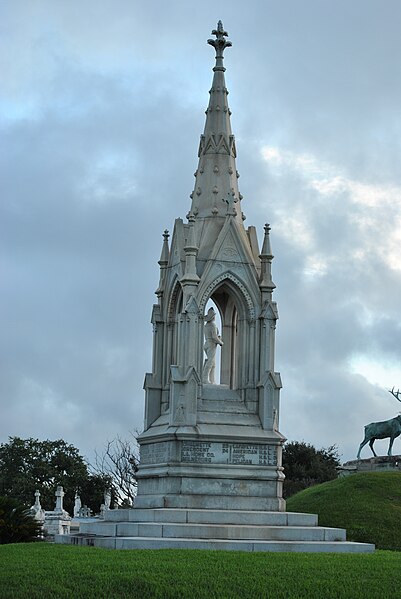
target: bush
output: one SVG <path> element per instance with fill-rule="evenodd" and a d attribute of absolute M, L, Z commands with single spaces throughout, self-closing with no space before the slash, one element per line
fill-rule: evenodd
<path fill-rule="evenodd" d="M 0 496 L 0 544 L 14 543 L 35 541 L 39 539 L 42 531 L 42 527 L 35 519 L 28 509 L 22 504 L 16 500 L 8 497 Z"/>
<path fill-rule="evenodd" d="M 334 445 L 327 448 L 323 448 L 318 450 L 313 446 L 304 442 L 289 442 L 284 445 L 283 452 L 283 464 L 285 477 L 283 494 L 286 499 L 302 490 L 312 486 L 318 484 L 337 478 L 337 467 L 340 466 L 340 462 L 337 447 Z"/>

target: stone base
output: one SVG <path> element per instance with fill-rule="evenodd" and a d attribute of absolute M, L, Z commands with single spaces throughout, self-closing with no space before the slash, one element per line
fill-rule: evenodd
<path fill-rule="evenodd" d="M 317 515 L 285 512 L 228 510 L 184 509 L 146 509 L 137 508 L 128 510 L 110 510 L 105 515 L 105 520 L 95 523 L 82 523 L 80 534 L 56 536 L 56 543 L 92 546 L 115 549 L 150 549 L 173 548 L 255 551 L 292 552 L 337 552 L 370 553 L 374 551 L 374 545 L 346 541 L 346 534 L 344 529 L 317 527 Z"/>
<path fill-rule="evenodd" d="M 353 473 L 379 472 L 392 471 L 401 472 L 401 455 L 397 455 L 393 456 L 379 456 L 366 459 L 352 460 L 345 463 L 339 468 L 338 467 L 339 476 L 346 476 Z"/>
<path fill-rule="evenodd" d="M 169 414 L 161 415 L 138 439 L 140 446 L 140 464 L 138 474 L 138 494 L 135 506 L 147 508 L 172 507 L 176 508 L 231 509 L 285 511 L 285 502 L 282 496 L 282 487 L 284 478 L 281 460 L 283 437 L 277 430 L 264 430 L 258 415 L 249 411 L 238 393 L 223 385 L 203 385 L 202 394 L 198 401 L 195 425 L 173 425 Z"/>
<path fill-rule="evenodd" d="M 246 496 L 211 495 L 207 496 L 200 494 L 182 495 L 184 494 L 171 494 L 169 495 L 145 495 L 137 496 L 135 502 L 135 506 L 139 508 L 169 508 L 219 510 L 276 511 L 285 511 L 285 499 L 274 497 L 276 498 Z"/>
<path fill-rule="evenodd" d="M 55 511 L 49 512 L 48 510 L 45 514 L 45 520 L 43 526 L 44 531 L 49 539 L 50 539 L 57 535 L 70 535 L 71 517 L 64 511 Z"/>
<path fill-rule="evenodd" d="M 133 510 L 107 510 L 104 520 L 96 523 L 82 523 L 79 534 L 57 537 L 55 542 L 120 549 L 144 549 L 175 548 L 255 551 L 374 552 L 374 545 L 347 542 L 345 530 L 318 527 L 316 515 L 289 513 L 285 511 L 285 500 L 281 497 L 284 477 L 281 458 L 284 438 L 273 424 L 271 428 L 263 428 L 261 417 L 250 409 L 238 393 L 222 385 L 203 385 L 201 397 L 192 394 L 184 404 L 193 408 L 193 423 L 188 423 L 172 405 L 182 400 L 180 393 L 173 393 L 171 412 L 159 415 L 138 438 L 141 458 L 138 474 L 138 493 Z"/>

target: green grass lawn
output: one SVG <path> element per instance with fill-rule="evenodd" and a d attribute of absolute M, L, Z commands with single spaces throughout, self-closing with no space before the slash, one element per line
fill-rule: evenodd
<path fill-rule="evenodd" d="M 368 555 L 264 553 L 180 550 L 140 550 L 122 551 L 37 543 L 0 546 L 0 599 L 17 598 L 110 598 L 137 597 L 141 599 L 152 598 L 236 598 L 347 599 L 360 598 L 395 599 L 401 596 L 401 553 L 381 551 Z"/>
<path fill-rule="evenodd" d="M 365 554 L 248 553 L 237 552 L 180 550 L 140 550 L 122 551 L 41 543 L 0 545 L 0 599 L 19 598 L 131 598 L 216 598 L 363 599 L 401 599 L 401 554 L 396 550 L 401 550 L 401 473 L 372 473 L 346 477 L 307 489 L 288 499 L 287 510 L 318 513 L 320 525 L 346 528 L 350 540 L 373 542 L 378 548 L 394 550 Z"/>
<path fill-rule="evenodd" d="M 287 500 L 287 507 L 288 511 L 315 513 L 319 515 L 319 524 L 323 526 L 339 527 L 347 529 L 347 540 L 374 543 L 377 548 L 401 551 L 401 473 L 375 473 L 354 474 L 312 487 L 297 494 Z"/>

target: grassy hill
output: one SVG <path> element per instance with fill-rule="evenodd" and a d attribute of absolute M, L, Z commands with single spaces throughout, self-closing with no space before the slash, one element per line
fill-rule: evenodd
<path fill-rule="evenodd" d="M 401 473 L 380 473 L 354 474 L 309 488 L 293 496 L 287 500 L 287 511 L 314 513 L 319 514 L 319 525 L 346 528 L 348 540 L 374 543 L 377 548 L 401 551 Z"/>

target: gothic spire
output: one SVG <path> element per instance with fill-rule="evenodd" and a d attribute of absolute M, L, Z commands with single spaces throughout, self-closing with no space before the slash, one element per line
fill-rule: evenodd
<path fill-rule="evenodd" d="M 207 43 L 215 48 L 216 54 L 213 79 L 208 107 L 206 111 L 206 121 L 203 135 L 201 135 L 199 150 L 198 154 L 199 160 L 198 168 L 195 174 L 196 179 L 194 191 L 191 195 L 192 201 L 191 211 L 197 219 L 210 218 L 225 219 L 228 212 L 227 205 L 227 198 L 229 198 L 232 209 L 230 213 L 242 226 L 242 214 L 240 204 L 241 196 L 239 192 L 237 180 L 239 176 L 235 165 L 236 151 L 234 136 L 231 129 L 230 114 L 227 97 L 228 93 L 225 82 L 223 59 L 224 50 L 232 45 L 230 41 L 226 39 L 227 34 L 220 20 L 216 29 L 211 32 L 217 39 L 209 39 Z"/>

